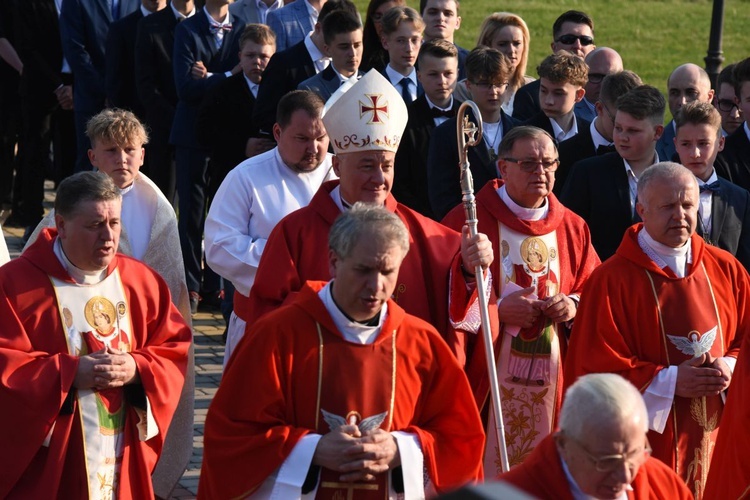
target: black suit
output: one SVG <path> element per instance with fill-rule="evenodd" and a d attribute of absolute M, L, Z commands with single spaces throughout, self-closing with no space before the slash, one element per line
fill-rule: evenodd
<path fill-rule="evenodd" d="M 76 140 L 73 110 L 61 110 L 54 92 L 59 86 L 73 84 L 72 74 L 62 74 L 63 53 L 60 38 L 59 20 L 54 0 L 24 0 L 15 3 L 18 30 L 17 47 L 19 55 L 25 63 L 20 87 L 23 115 L 23 141 L 25 146 L 20 177 L 15 180 L 21 187 L 20 204 L 15 207 L 19 222 L 26 226 L 35 226 L 43 215 L 44 182 L 50 143 L 53 138 L 55 177 L 57 183 L 72 172 L 76 157 Z"/>
<path fill-rule="evenodd" d="M 744 125 L 739 127 L 736 131 L 726 138 L 724 150 L 720 153 L 715 165 L 717 174 L 729 180 L 735 184 L 745 189 L 750 190 L 750 141 L 748 140 Z"/>
<path fill-rule="evenodd" d="M 720 177 L 718 178 L 720 190 L 712 195 L 711 222 L 711 233 L 708 239 L 710 243 L 732 253 L 743 265 L 746 269 L 750 269 L 750 192 Z M 697 233 L 705 238 L 702 226 L 699 221 Z"/>
<path fill-rule="evenodd" d="M 435 218 L 440 220 L 453 208 L 461 202 L 461 193 L 458 148 L 456 137 L 456 124 L 457 118 L 453 117 L 434 129 L 430 142 L 427 167 L 428 195 Z M 486 183 L 498 177 L 496 162 L 491 159 L 484 137 L 475 147 L 468 148 L 468 159 L 473 178 L 475 192 L 479 191 Z M 519 123 L 501 111 L 501 119 L 504 135 Z"/>
<path fill-rule="evenodd" d="M 533 126 L 541 129 L 547 132 L 552 137 L 556 144 L 555 135 L 554 130 L 551 123 L 550 118 L 541 111 L 539 111 L 533 115 L 533 116 L 522 123 L 522 125 L 529 126 Z M 515 117 L 515 106 L 514 109 L 514 119 Z"/>
<path fill-rule="evenodd" d="M 630 196 L 630 189 L 623 159 L 616 153 L 609 153 L 602 156 L 585 159 L 573 165 L 561 194 L 560 202 L 583 218 L 587 223 L 591 232 L 592 242 L 600 258 L 604 261 L 613 255 L 618 247 L 627 228 L 640 220 L 631 207 Z"/>
<path fill-rule="evenodd" d="M 173 158 L 173 148 L 169 143 L 169 136 L 173 121 L 177 98 L 172 67 L 172 58 L 174 42 L 174 31 L 178 22 L 170 6 L 142 19 L 138 23 L 135 48 L 135 81 L 138 96 L 144 108 L 145 120 L 150 129 L 150 140 L 147 154 L 150 159 L 150 176 L 171 203 L 174 199 L 176 187 L 176 176 Z"/>
<path fill-rule="evenodd" d="M 573 137 L 559 144 L 558 149 L 558 155 L 560 162 L 558 169 L 555 175 L 556 180 L 553 191 L 559 198 L 568 175 L 573 165 L 577 162 L 597 155 L 591 134 L 590 126 L 584 127 L 579 127 L 579 133 Z"/>
<path fill-rule="evenodd" d="M 430 203 L 428 193 L 427 168 L 427 160 L 431 135 L 436 126 L 425 96 L 423 94 L 408 106 L 408 121 L 395 158 L 395 169 L 392 193 L 399 202 L 413 209 L 430 218 L 435 218 Z M 460 104 L 454 98 L 452 110 L 456 112 Z"/>
<path fill-rule="evenodd" d="M 247 140 L 257 134 L 251 119 L 256 100 L 248 86 L 243 73 L 241 72 L 220 82 L 208 91 L 198 111 L 196 130 L 201 146 L 209 151 L 210 163 L 208 195 L 210 200 L 229 171 L 247 158 L 245 153 Z"/>
<path fill-rule="evenodd" d="M 513 103 L 513 118 L 521 121 L 528 120 L 541 111 L 539 100 L 540 84 L 540 80 L 537 79 L 519 88 L 516 92 Z"/>
<path fill-rule="evenodd" d="M 104 50 L 107 55 L 105 67 L 105 90 L 109 106 L 133 111 L 140 119 L 144 119 L 144 110 L 137 93 L 135 82 L 135 62 L 134 57 L 138 22 L 145 17 L 140 8 L 112 24 L 108 33 Z"/>
<path fill-rule="evenodd" d="M 258 102 L 253 114 L 253 121 L 263 133 L 270 136 L 276 117 L 276 108 L 281 98 L 287 93 L 296 89 L 300 83 L 316 74 L 315 65 L 305 45 L 304 40 L 283 51 L 278 52 L 273 55 L 263 73 L 263 77 L 258 92 Z"/>

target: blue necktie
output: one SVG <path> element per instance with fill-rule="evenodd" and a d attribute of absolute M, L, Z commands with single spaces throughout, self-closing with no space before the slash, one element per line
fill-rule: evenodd
<path fill-rule="evenodd" d="M 111 13 L 113 21 L 115 21 L 119 19 L 120 1 L 121 0 L 111 0 Z"/>
<path fill-rule="evenodd" d="M 709 184 L 704 184 L 700 186 L 700 192 L 710 191 L 713 193 L 719 193 L 720 189 L 720 185 L 718 180 L 715 181 Z"/>
<path fill-rule="evenodd" d="M 413 100 L 411 93 L 408 86 L 412 83 L 410 78 L 404 77 L 400 82 L 402 89 L 402 96 L 406 104 L 410 104 Z"/>

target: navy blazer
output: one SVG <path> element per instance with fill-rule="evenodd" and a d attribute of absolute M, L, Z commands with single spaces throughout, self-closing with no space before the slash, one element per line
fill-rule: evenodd
<path fill-rule="evenodd" d="M 558 169 L 555 174 L 555 183 L 553 189 L 553 193 L 559 198 L 568 175 L 574 164 L 584 159 L 597 156 L 592 137 L 590 126 L 582 127 L 579 124 L 579 133 L 573 137 L 559 144 L 558 149 L 558 155 L 560 162 Z"/>
<path fill-rule="evenodd" d="M 408 106 L 408 121 L 396 154 L 392 193 L 399 202 L 428 217 L 435 219 L 428 196 L 427 161 L 431 136 L 435 128 L 435 122 L 424 94 Z M 452 110 L 455 112 L 459 109 L 460 103 L 454 97 Z"/>
<path fill-rule="evenodd" d="M 178 24 L 175 30 L 175 39 L 173 57 L 173 68 L 177 94 L 179 99 L 176 110 L 169 142 L 177 147 L 196 148 L 198 142 L 195 130 L 198 108 L 209 88 L 226 78 L 225 73 L 230 71 L 238 64 L 239 40 L 245 23 L 243 19 L 229 14 L 233 29 L 225 35 L 221 48 L 217 49 L 214 38 L 209 29 L 210 25 L 204 10 L 200 9 L 194 16 Z M 202 61 L 211 77 L 195 80 L 191 75 L 191 68 L 196 61 Z"/>
<path fill-rule="evenodd" d="M 461 202 L 461 193 L 458 148 L 456 137 L 456 126 L 457 118 L 453 117 L 434 129 L 430 142 L 427 164 L 427 175 L 429 200 L 436 219 L 440 220 L 453 208 Z M 475 192 L 479 191 L 486 183 L 498 177 L 497 166 L 490 156 L 487 146 L 483 137 L 477 145 L 468 149 L 468 158 L 473 178 Z M 501 120 L 504 134 L 520 123 L 501 111 Z"/>
<path fill-rule="evenodd" d="M 659 161 L 671 161 L 674 157 L 676 153 L 676 148 L 674 143 L 675 135 L 675 125 L 672 119 L 664 128 L 663 134 L 656 143 L 656 150 L 659 157 Z"/>
<path fill-rule="evenodd" d="M 296 89 L 299 84 L 312 76 L 316 75 L 316 68 L 303 40 L 284 51 L 275 53 L 264 70 L 252 119 L 262 132 L 270 136 L 275 122 L 277 104 L 286 93 Z"/>
<path fill-rule="evenodd" d="M 522 121 L 528 120 L 541 111 L 539 102 L 540 80 L 538 79 L 520 87 L 516 92 L 513 104 L 513 118 Z"/>
<path fill-rule="evenodd" d="M 299 84 L 297 88 L 301 90 L 309 90 L 317 94 L 326 102 L 331 96 L 341 86 L 341 81 L 330 63 L 327 68 L 321 72 L 307 79 Z M 362 73 L 358 72 L 359 76 L 361 77 Z"/>
<path fill-rule="evenodd" d="M 623 159 L 616 153 L 608 153 L 604 155 L 586 159 L 574 164 L 562 189 L 560 200 L 563 204 L 583 218 L 589 226 L 594 247 L 602 262 L 612 256 L 620 244 L 628 227 L 641 220 L 631 208 L 630 197 L 630 189 Z"/>
<path fill-rule="evenodd" d="M 301 0 L 292 2 L 279 9 L 269 12 L 267 16 L 267 25 L 273 30 L 276 35 L 276 45 L 277 51 L 282 51 L 302 41 L 314 28 L 312 24 L 311 19 L 304 1 Z"/>
<path fill-rule="evenodd" d="M 134 112 L 142 121 L 145 117 L 145 111 L 137 94 L 135 79 L 135 49 L 138 23 L 144 17 L 140 8 L 130 14 L 113 23 L 110 27 L 106 42 L 106 48 L 107 60 L 105 66 L 105 90 L 109 106 L 128 109 Z"/>
<path fill-rule="evenodd" d="M 110 25 L 113 20 L 108 0 L 64 0 L 62 4 L 59 21 L 64 55 L 71 67 L 75 78 L 74 94 L 77 113 L 96 113 L 103 107 L 105 96 L 105 44 Z M 120 0 L 120 19 L 139 8 L 141 4 L 140 0 Z"/>
<path fill-rule="evenodd" d="M 711 224 L 711 234 L 707 237 L 703 232 L 702 224 L 698 224 L 697 233 L 712 244 L 730 252 L 741 262 L 746 269 L 750 269 L 750 192 L 718 176 L 719 186 L 719 193 L 712 193 Z"/>
<path fill-rule="evenodd" d="M 745 189 L 750 190 L 750 141 L 747 136 L 744 125 L 742 125 L 736 131 L 726 138 L 724 150 L 718 156 L 715 165 L 717 174 L 729 180 L 735 184 Z"/>

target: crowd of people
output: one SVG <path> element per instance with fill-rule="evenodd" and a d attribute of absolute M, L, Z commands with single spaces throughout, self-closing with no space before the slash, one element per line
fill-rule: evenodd
<path fill-rule="evenodd" d="M 750 83 L 750 58 L 726 66 L 714 83 L 703 68 L 687 62 L 668 74 L 666 96 L 632 72 L 614 48 L 596 45 L 594 20 L 583 11 L 565 11 L 553 22 L 549 56 L 529 62 L 530 34 L 524 19 L 510 12 L 487 13 L 471 51 L 454 44 L 461 20 L 459 0 L 423 0 L 413 9 L 403 0 L 371 0 L 365 13 L 347 0 L 10 0 L 0 5 L 1 126 L 0 201 L 11 208 L 4 225 L 23 228 L 25 249 L 14 261 L 0 247 L 0 404 L 5 408 L 0 498 L 168 498 L 189 462 L 192 445 L 194 374 L 191 317 L 203 307 L 219 307 L 227 323 L 223 379 L 206 418 L 199 498 L 426 498 L 477 482 L 500 480 L 538 498 L 741 498 L 750 491 L 750 470 L 743 454 L 750 445 L 749 412 L 742 396 L 750 383 L 750 274 Z M 44 215 L 44 180 L 56 183 L 55 209 Z M 489 376 L 496 371 L 499 406 L 494 406 Z M 467 199 L 475 203 L 476 226 L 469 229 Z M 461 125 L 470 148 L 456 141 Z"/>

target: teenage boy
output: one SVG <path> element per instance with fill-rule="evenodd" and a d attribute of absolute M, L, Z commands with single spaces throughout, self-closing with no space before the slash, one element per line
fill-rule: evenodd
<path fill-rule="evenodd" d="M 719 74 L 717 83 L 718 87 L 714 99 L 714 105 L 719 112 L 722 118 L 722 133 L 726 137 L 735 132 L 744 122 L 743 114 L 736 99 L 735 84 L 733 75 L 735 64 L 725 66 Z"/>
<path fill-rule="evenodd" d="M 239 63 L 242 71 L 220 82 L 209 90 L 199 109 L 196 127 L 201 144 L 209 151 L 210 161 L 210 178 L 208 188 L 208 197 L 211 201 L 216 191 L 229 171 L 247 158 L 257 155 L 273 148 L 276 144 L 270 139 L 257 137 L 257 127 L 248 117 L 252 116 L 264 70 L 275 51 L 275 34 L 265 24 L 249 24 L 245 28 L 240 39 Z"/>
<path fill-rule="evenodd" d="M 297 88 L 301 90 L 309 90 L 319 95 L 325 103 L 342 85 L 353 86 L 360 77 L 359 66 L 361 62 L 363 50 L 363 31 L 361 22 L 358 16 L 343 10 L 333 12 L 327 16 L 323 22 L 324 53 L 331 58 L 331 64 L 321 72 L 300 83 Z"/>
<path fill-rule="evenodd" d="M 574 110 L 575 105 L 583 99 L 588 78 L 588 67 L 582 58 L 566 51 L 561 51 L 550 55 L 544 59 L 537 69 L 540 79 L 540 87 L 539 96 L 541 111 L 523 124 L 535 126 L 548 132 L 558 144 L 573 137 L 581 130 L 590 126 L 590 122 L 576 117 Z"/>
<path fill-rule="evenodd" d="M 458 81 L 465 79 L 465 62 L 469 52 L 468 50 L 455 44 L 454 39 L 455 32 L 460 28 L 461 20 L 459 13 L 460 4 L 459 0 L 420 0 L 420 11 L 425 24 L 424 33 L 424 38 L 425 42 L 433 40 L 442 39 L 454 44 L 458 53 Z"/>
<path fill-rule="evenodd" d="M 476 192 L 489 181 L 499 177 L 497 169 L 497 149 L 504 135 L 519 123 L 502 112 L 502 96 L 511 73 L 511 66 L 507 58 L 497 50 L 485 47 L 478 47 L 471 51 L 467 60 L 467 85 L 481 114 L 481 118 L 470 116 L 470 120 L 482 119 L 483 133 L 476 147 L 469 148 L 468 157 Z M 461 202 L 460 172 L 458 166 L 459 157 L 456 136 L 456 118 L 454 117 L 437 127 L 431 137 L 427 162 L 428 197 L 436 220 L 440 220 L 455 206 Z"/>
<path fill-rule="evenodd" d="M 714 165 L 717 155 L 724 147 L 725 140 L 722 134 L 721 116 L 713 106 L 705 102 L 694 101 L 683 106 L 675 117 L 676 128 L 675 147 L 681 163 L 691 171 L 698 181 L 700 192 L 700 201 L 698 209 L 697 232 L 708 243 L 728 251 L 734 255 L 747 269 L 750 263 L 750 192 L 733 184 L 717 175 Z"/>
<path fill-rule="evenodd" d="M 176 216 L 173 208 L 156 185 L 140 171 L 145 155 L 144 144 L 149 141 L 145 128 L 132 112 L 118 109 L 107 109 L 92 117 L 88 122 L 86 132 L 92 146 L 88 153 L 88 159 L 94 167 L 111 177 L 122 193 L 121 232 L 117 251 L 142 261 L 151 267 L 167 282 L 172 301 L 190 326 L 190 307 L 179 244 Z M 194 377 L 192 347 L 179 406 L 174 415 L 161 456 L 166 458 L 158 463 L 152 478 L 154 488 L 157 495 L 166 498 L 179 480 L 192 452 L 190 441 L 193 423 L 193 399 Z M 42 229 L 55 226 L 55 213 L 53 209 L 39 224 L 27 243 L 27 249 L 37 239 Z"/>
<path fill-rule="evenodd" d="M 457 81 L 458 67 L 458 52 L 456 46 L 447 40 L 438 38 L 425 42 L 421 47 L 418 59 L 418 78 L 424 89 L 424 94 L 408 106 L 408 121 L 395 160 L 394 185 L 392 191 L 395 197 L 403 204 L 429 217 L 434 218 L 430 205 L 427 188 L 427 159 L 431 134 L 436 127 L 455 115 L 459 105 L 452 95 Z"/>
<path fill-rule="evenodd" d="M 655 146 L 664 131 L 663 120 L 667 102 L 657 88 L 643 84 L 617 99 L 613 136 L 616 152 L 583 160 L 573 165 L 559 199 L 564 205 L 580 215 L 589 225 L 594 246 L 602 261 L 613 255 L 620 244 L 627 228 L 640 220 L 635 211 L 638 178 L 645 169 L 659 161 Z"/>
<path fill-rule="evenodd" d="M 726 161 L 728 167 L 718 170 L 721 175 L 743 188 L 750 190 L 750 128 L 746 119 L 750 116 L 750 57 L 736 64 L 733 74 L 735 85 L 736 98 L 740 110 L 745 118 L 745 123 L 736 129 L 734 133 L 727 137 L 722 155 Z"/>
<path fill-rule="evenodd" d="M 382 45 L 389 53 L 389 62 L 383 73 L 401 94 L 407 105 L 413 102 L 424 91 L 418 82 L 415 66 L 422 41 L 422 33 L 424 29 L 424 23 L 421 17 L 414 9 L 407 7 L 394 7 L 385 14 L 382 19 Z"/>

